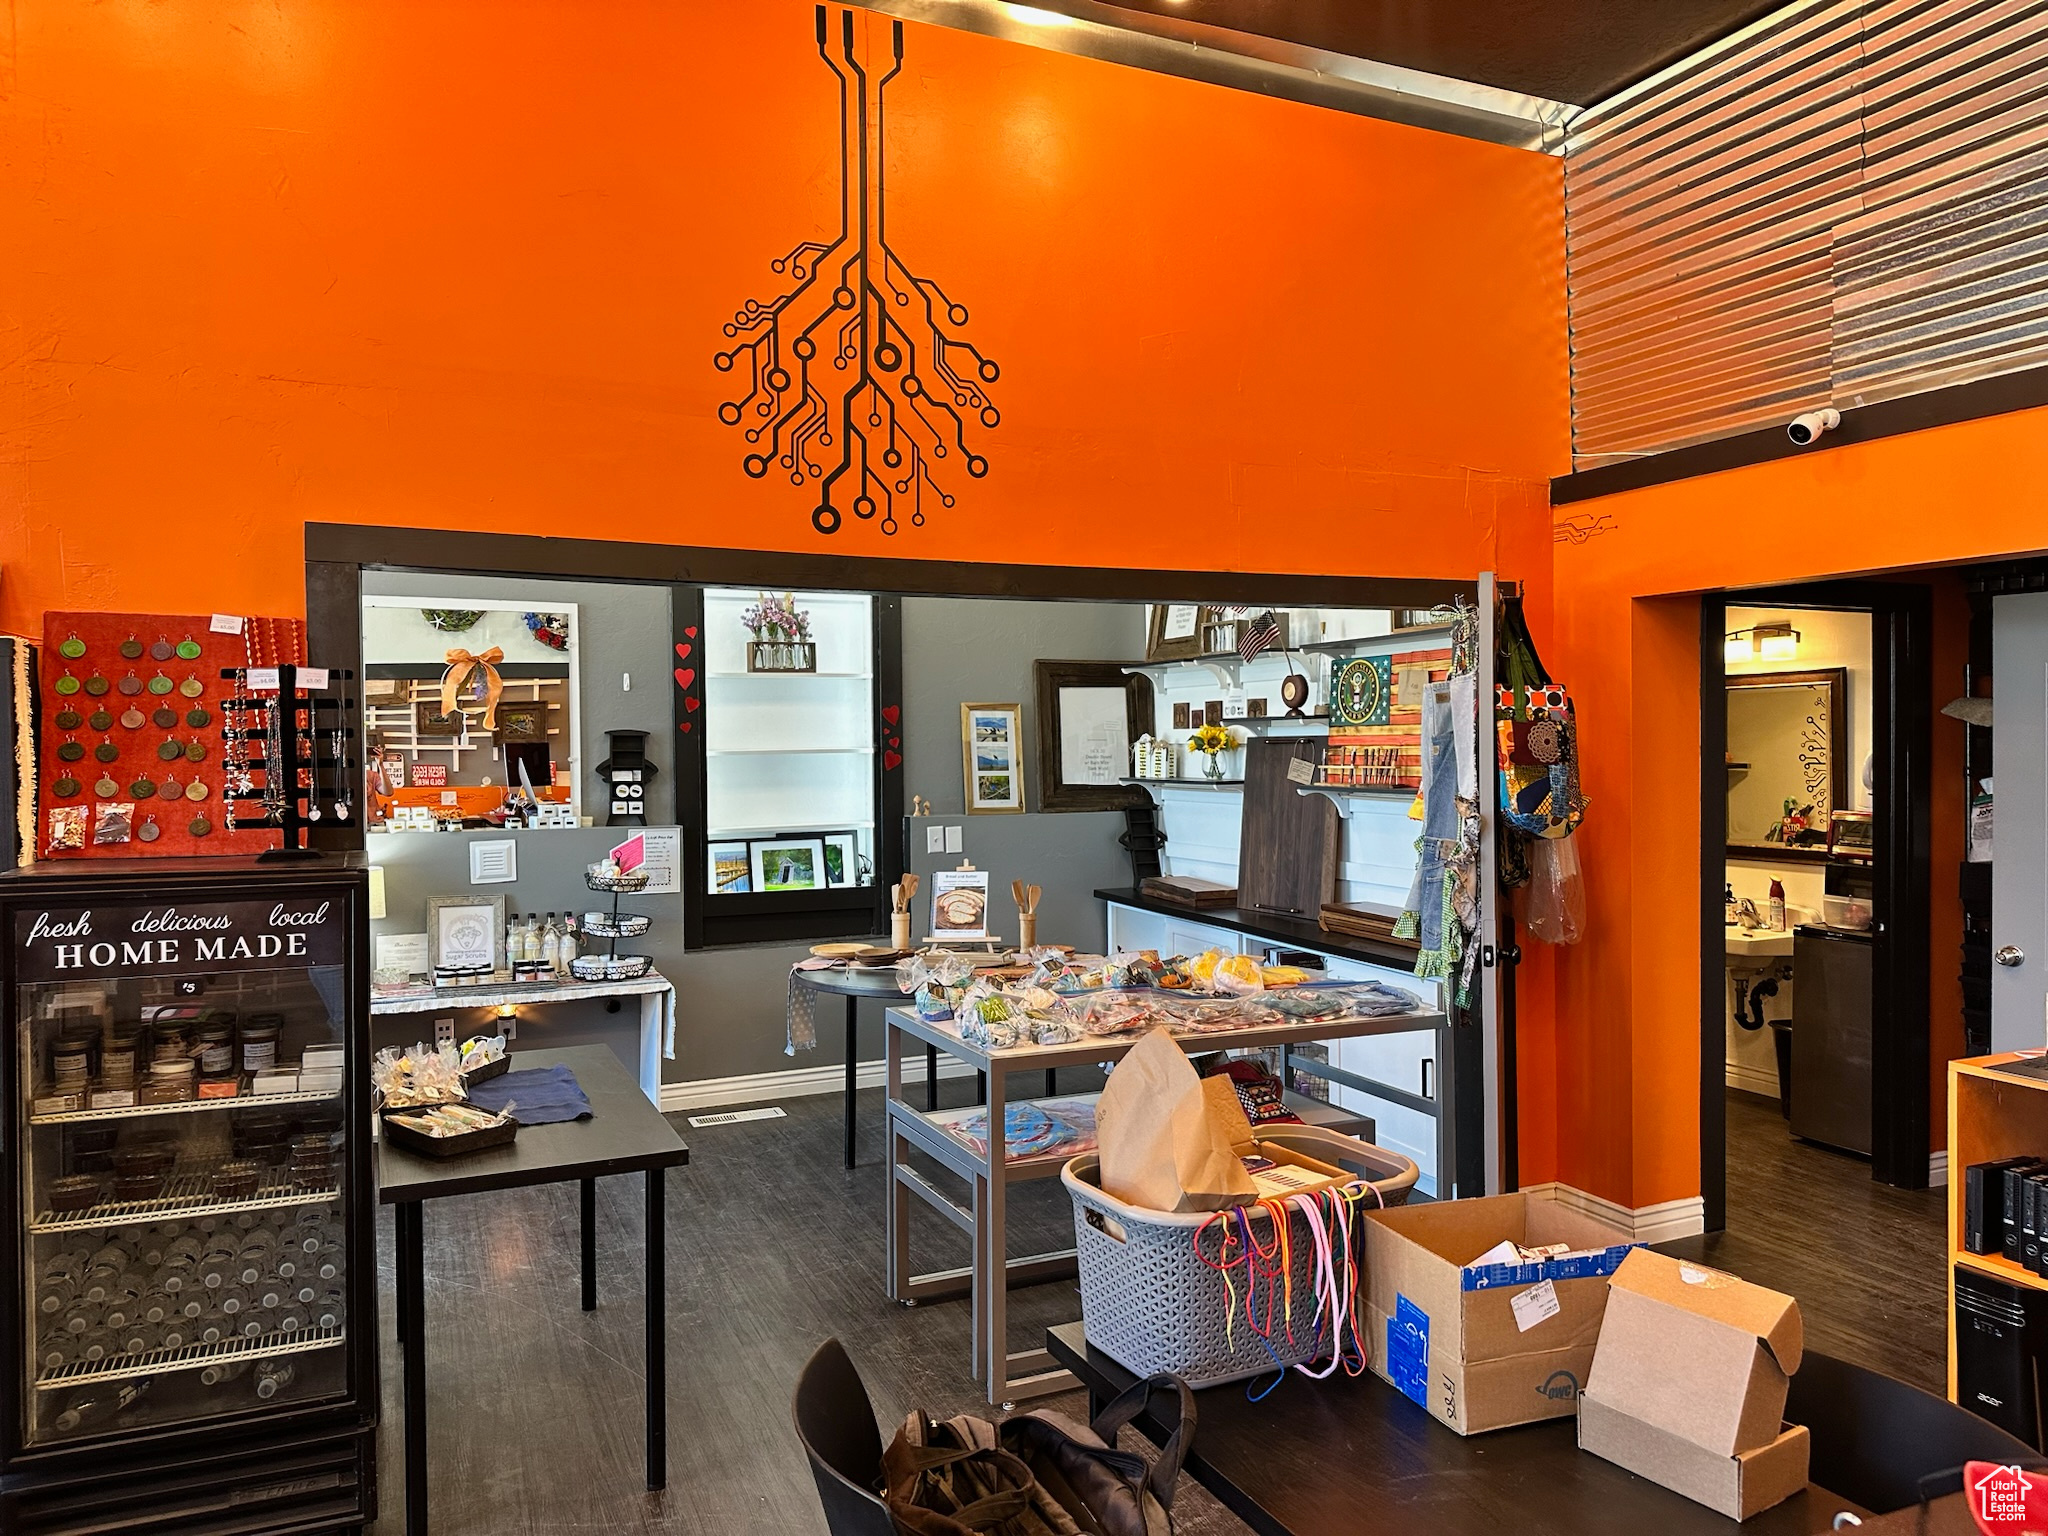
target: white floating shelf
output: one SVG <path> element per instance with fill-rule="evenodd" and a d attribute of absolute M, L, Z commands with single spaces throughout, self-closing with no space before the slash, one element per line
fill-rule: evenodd
<path fill-rule="evenodd" d="M 823 669 L 812 671 L 784 671 L 768 670 L 750 671 L 742 669 L 706 669 L 706 679 L 727 680 L 762 678 L 784 679 L 793 677 L 803 678 L 872 679 L 873 673 L 865 671 L 846 671 Z"/>
<path fill-rule="evenodd" d="M 871 746 L 847 747 L 794 747 L 706 748 L 706 756 L 777 756 L 800 755 L 872 755 L 875 749 Z"/>

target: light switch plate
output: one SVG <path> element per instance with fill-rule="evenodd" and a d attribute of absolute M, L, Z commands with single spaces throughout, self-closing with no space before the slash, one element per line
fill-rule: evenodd
<path fill-rule="evenodd" d="M 472 884 L 509 883 L 517 880 L 517 843 L 513 839 L 472 842 L 469 846 L 470 880 Z"/>
<path fill-rule="evenodd" d="M 939 825 L 934 825 L 926 827 L 926 853 L 942 853 L 945 848 L 945 828 Z"/>
<path fill-rule="evenodd" d="M 945 829 L 945 846 L 944 851 L 948 853 L 959 853 L 963 851 L 963 828 L 958 825 L 948 825 Z"/>

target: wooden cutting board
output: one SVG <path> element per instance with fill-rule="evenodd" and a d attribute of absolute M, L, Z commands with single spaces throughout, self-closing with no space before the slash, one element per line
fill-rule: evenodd
<path fill-rule="evenodd" d="M 1342 818 L 1327 796 L 1300 793 L 1302 769 L 1289 778 L 1290 764 L 1305 763 L 1311 772 L 1320 758 L 1320 742 L 1314 738 L 1256 737 L 1247 742 L 1240 843 L 1238 907 L 1316 921 L 1323 903 L 1334 898 Z"/>

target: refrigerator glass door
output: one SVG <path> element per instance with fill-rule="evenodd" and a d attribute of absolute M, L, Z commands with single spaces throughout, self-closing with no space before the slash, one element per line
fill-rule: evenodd
<path fill-rule="evenodd" d="M 25 1373 L 20 1444 L 38 1449 L 294 1406 L 347 1393 L 348 1274 L 343 1093 L 347 1069 L 347 901 L 314 894 L 303 899 L 181 902 L 176 905 L 14 909 L 15 1032 L 20 1198 L 27 1219 L 20 1235 Z"/>

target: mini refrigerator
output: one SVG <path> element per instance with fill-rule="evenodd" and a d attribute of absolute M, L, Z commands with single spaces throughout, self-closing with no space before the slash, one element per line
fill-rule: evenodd
<path fill-rule="evenodd" d="M 16 1235 L 15 1280 L 0 1283 L 0 1527 L 9 1536 L 172 1533 L 310 1533 L 356 1529 L 374 1516 L 377 1399 L 373 1203 L 367 1131 L 367 877 L 358 854 L 291 863 L 187 859 L 46 865 L 0 874 L 0 999 L 7 1034 L 0 1067 L 6 1146 L 4 1212 Z"/>
<path fill-rule="evenodd" d="M 1795 1136 L 1865 1155 L 1872 1148 L 1872 949 L 1870 933 L 1803 924 L 1794 930 L 1794 989 L 1790 1129 Z"/>

